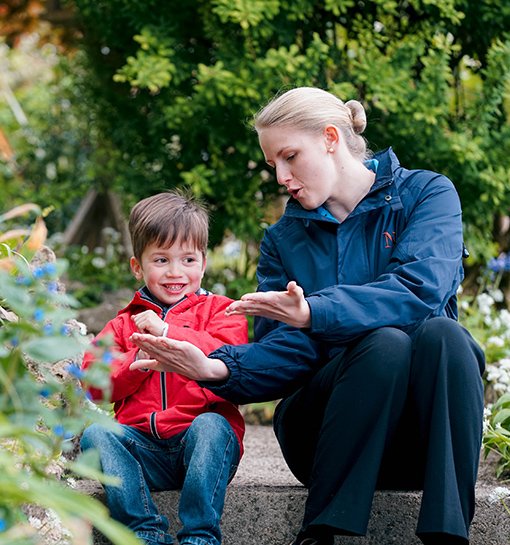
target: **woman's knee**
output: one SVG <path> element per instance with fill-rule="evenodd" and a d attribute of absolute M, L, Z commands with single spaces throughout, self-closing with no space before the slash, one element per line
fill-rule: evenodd
<path fill-rule="evenodd" d="M 445 317 L 436 317 L 425 321 L 415 333 L 414 342 L 414 348 L 415 358 L 425 358 L 430 366 L 434 362 L 438 365 L 445 365 L 457 372 L 466 371 L 470 372 L 476 370 L 480 375 L 484 372 L 485 361 L 484 354 L 482 350 L 467 330 L 456 321 Z"/>
<path fill-rule="evenodd" d="M 464 328 L 456 321 L 450 318 L 444 317 L 435 317 L 424 321 L 417 330 L 415 337 L 418 342 L 435 343 L 445 338 L 450 341 L 459 338 L 464 342 L 465 334 Z"/>
<path fill-rule="evenodd" d="M 393 379 L 397 376 L 409 374 L 412 350 L 412 343 L 410 337 L 404 332 L 398 329 L 390 327 L 384 327 L 373 331 L 358 344 L 359 353 L 354 356 L 364 362 L 365 372 L 369 373 L 372 379 L 384 380 Z"/>

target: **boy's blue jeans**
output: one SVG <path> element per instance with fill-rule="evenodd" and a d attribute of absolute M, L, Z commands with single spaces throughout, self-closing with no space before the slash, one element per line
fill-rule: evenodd
<path fill-rule="evenodd" d="M 217 413 L 204 413 L 195 418 L 190 427 L 184 432 L 165 440 L 157 439 L 130 426 L 122 426 L 123 433 L 119 435 L 95 423 L 85 430 L 80 444 L 83 450 L 94 448 L 99 451 L 102 469 L 105 474 L 120 477 L 122 481 L 119 486 L 105 486 L 106 499 L 112 517 L 127 526 L 140 538 L 148 544 L 170 544 L 174 542 L 168 532 L 169 526 L 167 518 L 159 514 L 150 494 L 150 490 L 166 490 L 181 489 L 179 511 L 182 528 L 177 535 L 180 544 L 193 545 L 219 545 L 221 541 L 220 520 L 222 514 L 227 484 L 236 472 L 240 453 L 238 440 L 227 420 Z"/>

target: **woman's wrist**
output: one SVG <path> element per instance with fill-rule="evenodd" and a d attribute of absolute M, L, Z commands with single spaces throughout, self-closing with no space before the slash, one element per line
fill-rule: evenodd
<path fill-rule="evenodd" d="M 209 375 L 201 380 L 208 381 L 223 381 L 228 379 L 230 375 L 230 372 L 227 366 L 222 360 L 213 358 L 207 358 L 208 363 L 207 370 L 207 375 Z"/>

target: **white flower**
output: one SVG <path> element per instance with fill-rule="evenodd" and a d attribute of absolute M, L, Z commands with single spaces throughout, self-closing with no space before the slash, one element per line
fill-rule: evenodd
<path fill-rule="evenodd" d="M 504 295 L 501 289 L 494 289 L 489 292 L 495 302 L 503 302 L 504 300 Z"/>
<path fill-rule="evenodd" d="M 509 496 L 510 496 L 510 489 L 505 487 L 496 487 L 489 496 L 489 500 L 491 503 L 495 503 L 505 499 Z"/>
<path fill-rule="evenodd" d="M 376 33 L 380 33 L 384 29 L 384 25 L 383 23 L 379 21 L 375 21 L 373 26 Z"/>
<path fill-rule="evenodd" d="M 491 309 L 495 302 L 492 296 L 486 293 L 481 293 L 476 297 L 476 301 L 478 306 L 481 313 L 486 315 L 491 313 Z"/>
<path fill-rule="evenodd" d="M 487 343 L 497 347 L 503 347 L 505 343 L 503 339 L 500 337 L 496 336 L 492 336 L 487 339 Z"/>
<path fill-rule="evenodd" d="M 510 329 L 510 312 L 506 309 L 502 309 L 499 314 L 499 317 L 501 321 L 504 326 Z"/>
<path fill-rule="evenodd" d="M 507 371 L 509 371 L 510 369 L 510 358 L 501 358 L 503 359 L 499 360 L 499 365 L 500 369 Z"/>
<path fill-rule="evenodd" d="M 485 325 L 489 327 L 493 327 L 493 320 L 489 314 L 490 313 L 487 313 L 484 318 L 483 321 Z"/>
<path fill-rule="evenodd" d="M 94 257 L 91 262 L 94 267 L 98 269 L 102 269 L 106 267 L 106 261 L 102 257 L 96 256 L 98 257 Z"/>

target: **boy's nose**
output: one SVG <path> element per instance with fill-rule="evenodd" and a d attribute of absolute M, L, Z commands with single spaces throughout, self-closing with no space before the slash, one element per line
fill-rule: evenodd
<path fill-rule="evenodd" d="M 180 268 L 178 264 L 172 263 L 168 263 L 168 265 L 166 268 L 165 274 L 168 276 L 180 276 Z"/>

